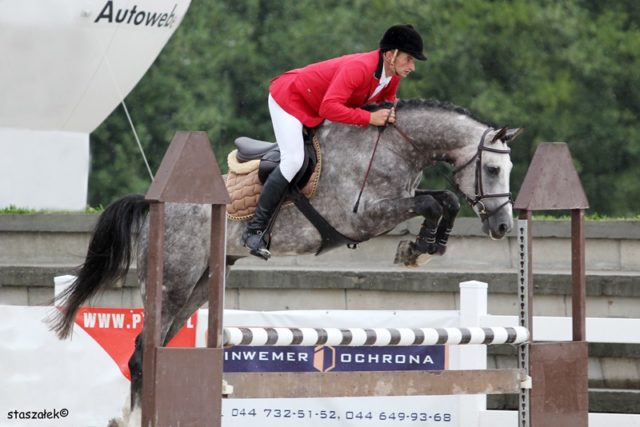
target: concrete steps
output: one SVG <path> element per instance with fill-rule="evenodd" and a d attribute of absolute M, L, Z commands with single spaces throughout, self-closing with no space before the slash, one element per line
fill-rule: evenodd
<path fill-rule="evenodd" d="M 227 307 L 235 309 L 274 310 L 298 308 L 305 309 L 455 309 L 459 282 L 477 280 L 489 283 L 489 311 L 493 314 L 509 315 L 515 313 L 516 273 L 507 270 L 481 271 L 468 270 L 451 271 L 447 270 L 409 269 L 399 267 L 379 268 L 364 267 L 356 268 L 303 267 L 238 265 L 233 267 L 227 280 Z M 587 315 L 591 317 L 619 317 L 640 318 L 640 275 L 635 272 L 616 272 L 612 274 L 592 272 L 587 274 Z M 65 265 L 14 266 L 0 266 L 0 303 L 34 305 L 47 304 L 53 296 L 53 277 L 73 273 L 77 266 Z M 534 310 L 536 315 L 570 316 L 570 273 L 561 271 L 548 271 L 536 274 L 534 281 L 536 299 Z M 125 283 L 106 291 L 97 302 L 105 306 L 138 306 L 140 302 L 135 266 L 129 272 Z"/>

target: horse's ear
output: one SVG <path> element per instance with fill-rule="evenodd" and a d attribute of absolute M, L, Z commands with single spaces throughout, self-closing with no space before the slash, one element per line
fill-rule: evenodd
<path fill-rule="evenodd" d="M 507 129 L 505 136 L 502 138 L 505 143 L 510 143 L 522 133 L 524 129 L 522 128 L 515 128 L 513 129 Z"/>
<path fill-rule="evenodd" d="M 507 132 L 507 127 L 503 127 L 495 133 L 495 134 L 490 142 L 490 143 L 494 143 L 499 140 L 503 139 L 505 136 Z"/>

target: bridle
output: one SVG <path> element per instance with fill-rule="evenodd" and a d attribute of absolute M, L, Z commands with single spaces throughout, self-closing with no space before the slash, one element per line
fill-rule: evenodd
<path fill-rule="evenodd" d="M 475 161 L 475 170 L 474 197 L 472 198 L 462 191 L 459 186 L 455 181 L 449 180 L 452 185 L 456 190 L 468 203 L 473 208 L 478 208 L 478 214 L 483 221 L 488 219 L 506 205 L 513 203 L 512 193 L 484 193 L 482 174 L 482 155 L 483 151 L 487 151 L 502 154 L 510 154 L 511 150 L 509 148 L 505 149 L 500 149 L 486 146 L 485 141 L 487 134 L 494 128 L 488 127 L 482 135 L 475 154 L 467 161 L 462 165 L 453 170 L 453 176 L 470 165 Z M 483 200 L 490 198 L 498 198 L 506 196 L 507 200 L 493 210 L 488 210 Z M 413 139 L 394 124 L 392 125 L 403 138 L 412 145 L 415 150 L 419 151 Z"/>
<path fill-rule="evenodd" d="M 482 157 L 483 151 L 487 151 L 502 154 L 510 154 L 510 148 L 504 149 L 499 149 L 485 146 L 485 141 L 486 135 L 494 128 L 488 127 L 482 135 L 475 154 L 467 161 L 462 165 L 453 170 L 454 176 L 475 161 L 475 179 L 474 190 L 475 194 L 473 199 L 460 189 L 459 185 L 450 179 L 450 182 L 457 192 L 464 197 L 464 198 L 472 208 L 477 208 L 479 217 L 484 221 L 488 219 L 506 205 L 514 203 L 510 192 L 506 193 L 484 193 L 482 177 Z M 378 135 L 374 145 L 374 149 L 358 196 L 355 204 L 352 212 L 357 213 L 361 197 L 369 175 L 377 147 L 383 132 L 389 124 L 378 128 Z M 483 200 L 490 198 L 498 198 L 500 197 L 507 197 L 506 201 L 493 210 L 488 210 Z M 395 123 L 391 125 L 402 137 L 407 142 L 418 152 L 420 151 L 417 146 L 413 138 L 403 131 Z"/>
<path fill-rule="evenodd" d="M 486 136 L 493 128 L 489 127 L 483 133 L 475 154 L 467 162 L 453 170 L 453 176 L 467 167 L 475 160 L 475 179 L 474 190 L 475 194 L 473 198 L 470 197 L 460 189 L 458 185 L 454 182 L 455 189 L 462 195 L 472 208 L 477 208 L 480 218 L 484 221 L 490 217 L 506 205 L 514 203 L 510 192 L 506 193 L 484 193 L 482 174 L 482 153 L 486 151 L 502 154 L 510 154 L 511 150 L 509 148 L 505 149 L 501 149 L 485 146 L 485 140 Z M 499 198 L 506 196 L 507 200 L 493 210 L 488 210 L 483 200 L 490 198 Z"/>

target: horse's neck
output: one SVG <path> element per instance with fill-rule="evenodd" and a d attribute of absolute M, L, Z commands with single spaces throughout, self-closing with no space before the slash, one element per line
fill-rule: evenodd
<path fill-rule="evenodd" d="M 455 164 L 461 157 L 466 157 L 475 151 L 480 138 L 487 126 L 465 115 L 454 112 L 437 110 L 431 111 L 408 111 L 403 115 L 399 112 L 398 126 L 409 136 L 414 140 L 419 152 L 417 156 L 422 168 L 436 160 L 446 160 Z"/>
<path fill-rule="evenodd" d="M 344 203 L 353 205 L 355 198 L 366 180 L 366 195 L 376 194 L 381 197 L 402 194 L 404 189 L 411 187 L 412 183 L 420 172 L 416 167 L 414 159 L 397 152 L 401 142 L 390 138 L 398 138 L 398 134 L 394 133 L 393 129 L 386 129 L 378 141 L 378 130 L 374 127 L 364 128 L 327 122 L 318 130 L 322 154 L 322 173 L 320 183 L 323 191 L 318 192 L 318 197 L 331 197 L 331 203 L 337 204 Z"/>
<path fill-rule="evenodd" d="M 322 181 L 340 185 L 345 194 L 357 193 L 365 178 L 370 182 L 382 181 L 379 191 L 391 193 L 410 191 L 416 184 L 423 169 L 435 160 L 445 160 L 455 163 L 459 157 L 465 159 L 473 154 L 482 133 L 486 126 L 464 115 L 453 112 L 423 109 L 398 112 L 397 129 L 387 128 L 378 141 L 377 129 L 370 127 L 365 129 L 328 122 L 318 129 L 318 133 L 323 153 L 323 176 Z M 371 174 L 367 175 L 368 164 L 371 163 Z"/>

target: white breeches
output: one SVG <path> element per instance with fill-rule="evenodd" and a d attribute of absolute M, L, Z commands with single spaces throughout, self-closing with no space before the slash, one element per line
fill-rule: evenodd
<path fill-rule="evenodd" d="M 268 101 L 269 109 L 275 135 L 281 153 L 280 166 L 280 170 L 285 179 L 291 182 L 302 166 L 304 161 L 304 153 L 303 124 L 295 117 L 283 110 L 272 97 L 269 93 Z"/>

